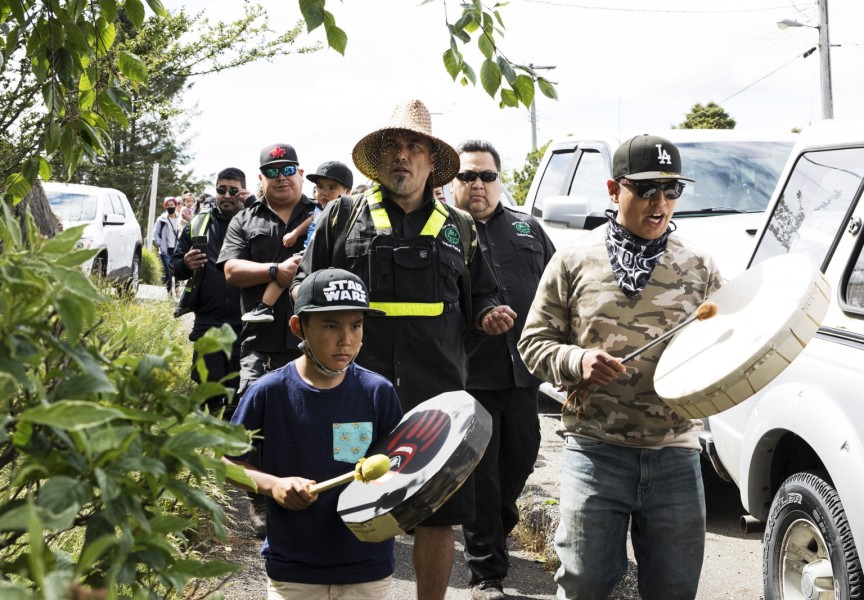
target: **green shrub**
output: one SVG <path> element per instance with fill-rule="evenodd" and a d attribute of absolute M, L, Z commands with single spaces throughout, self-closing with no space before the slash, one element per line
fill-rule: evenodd
<path fill-rule="evenodd" d="M 142 249 L 142 259 L 140 279 L 142 283 L 150 285 L 161 285 L 164 272 L 163 266 L 157 250 L 145 248 Z"/>
<path fill-rule="evenodd" d="M 226 393 L 223 386 L 209 382 L 179 394 L 186 379 L 177 370 L 189 360 L 165 322 L 175 323 L 167 311 L 165 317 L 140 316 L 131 325 L 120 316 L 133 305 L 100 306 L 107 301 L 78 267 L 91 253 L 73 251 L 81 230 L 74 228 L 48 241 L 40 237 L 27 214 L 24 240 L 7 204 L 0 202 L 0 598 L 69 598 L 71 590 L 104 590 L 107 598 L 176 598 L 185 595 L 190 580 L 225 576 L 240 567 L 201 558 L 196 549 L 198 524 L 207 521 L 216 537 L 225 540 L 225 513 L 205 489 L 223 486 L 225 477 L 250 483 L 241 470 L 222 464 L 221 455 L 245 452 L 250 436 L 242 429 L 200 411 L 202 401 Z M 199 339 L 194 347 L 202 354 L 218 349 L 229 350 L 234 333 L 227 326 Z"/>

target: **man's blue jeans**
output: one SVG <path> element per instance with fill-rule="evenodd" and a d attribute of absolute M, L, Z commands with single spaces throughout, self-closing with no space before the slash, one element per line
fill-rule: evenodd
<path fill-rule="evenodd" d="M 698 450 L 681 448 L 645 449 L 618 446 L 575 436 L 566 436 L 563 460 L 561 487 L 560 523 L 555 536 L 555 547 L 562 564 L 555 575 L 560 600 L 604 600 L 627 569 L 626 538 L 628 525 L 638 567 L 639 590 L 642 600 L 691 600 L 695 598 L 703 560 L 705 537 L 705 505 Z"/>

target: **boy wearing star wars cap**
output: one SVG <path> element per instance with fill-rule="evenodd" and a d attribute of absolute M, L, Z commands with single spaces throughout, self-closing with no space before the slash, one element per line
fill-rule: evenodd
<path fill-rule="evenodd" d="M 653 375 L 663 348 L 661 344 L 639 355 L 625 367 L 619 360 L 687 318 L 723 282 L 712 259 L 679 239 L 670 223 L 677 201 L 689 179 L 683 175 L 679 151 L 669 140 L 644 134 L 623 142 L 613 156 L 613 178 L 607 181 L 607 191 L 619 210 L 607 212 L 608 223 L 571 245 L 557 251 L 544 271 L 517 348 L 528 368 L 536 377 L 568 386 L 570 394 L 561 417 L 566 430 L 561 485 L 561 517 L 554 544 L 562 564 L 555 575 L 559 599 L 605 598 L 626 570 L 626 537 L 629 526 L 638 567 L 639 589 L 642 599 L 693 599 L 696 594 L 703 557 L 705 534 L 705 506 L 699 459 L 701 422 L 683 417 L 666 405 L 653 390 Z"/>
<path fill-rule="evenodd" d="M 266 537 L 262 550 L 269 581 L 268 598 L 307 600 L 320 597 L 361 598 L 390 598 L 390 583 L 394 567 L 393 540 L 376 543 L 360 542 L 337 516 L 338 488 L 311 495 L 306 486 L 347 473 L 380 436 L 388 434 L 399 422 L 403 414 L 393 386 L 384 378 L 353 363 L 362 343 L 364 314 L 379 312 L 370 309 L 366 287 L 357 276 L 339 269 L 325 269 L 312 274 L 299 288 L 289 326 L 301 342 L 302 357 L 264 376 L 248 388 L 231 420 L 259 434 L 255 444 L 260 451 L 260 469 L 249 462 L 245 456 L 222 459 L 231 464 L 240 465 L 256 484 L 258 493 L 267 497 Z"/>

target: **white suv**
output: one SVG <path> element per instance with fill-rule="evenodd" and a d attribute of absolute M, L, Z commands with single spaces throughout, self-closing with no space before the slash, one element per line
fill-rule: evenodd
<path fill-rule="evenodd" d="M 795 599 L 816 600 L 861 598 L 864 594 L 864 577 L 859 552 L 864 546 L 864 234 L 861 227 L 864 222 L 864 124 L 827 121 L 803 132 L 784 170 L 760 228 L 750 266 L 781 254 L 802 254 L 819 266 L 833 288 L 830 307 L 815 337 L 779 376 L 747 401 L 708 419 L 703 442 L 719 473 L 738 484 L 743 506 L 764 527 L 763 576 L 766 600 Z M 753 525 L 753 518 L 741 522 Z"/>
<path fill-rule="evenodd" d="M 84 265 L 85 271 L 98 274 L 114 283 L 119 290 L 136 293 L 139 285 L 141 261 L 142 235 L 140 226 L 126 196 L 117 189 L 55 182 L 46 182 L 42 184 L 52 210 L 66 228 L 86 224 L 78 247 L 82 249 L 95 249 L 99 251 L 92 261 Z"/>

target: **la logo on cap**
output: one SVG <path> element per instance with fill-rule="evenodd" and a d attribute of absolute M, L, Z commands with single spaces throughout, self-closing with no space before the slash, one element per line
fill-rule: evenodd
<path fill-rule="evenodd" d="M 671 165 L 672 163 L 670 154 L 662 147 L 662 144 L 656 144 L 656 148 L 658 149 L 658 160 L 659 164 L 666 164 Z"/>
<path fill-rule="evenodd" d="M 329 302 L 352 301 L 363 303 L 367 303 L 366 293 L 362 286 L 355 281 L 349 280 L 332 280 L 328 286 L 322 289 L 325 300 Z"/>

